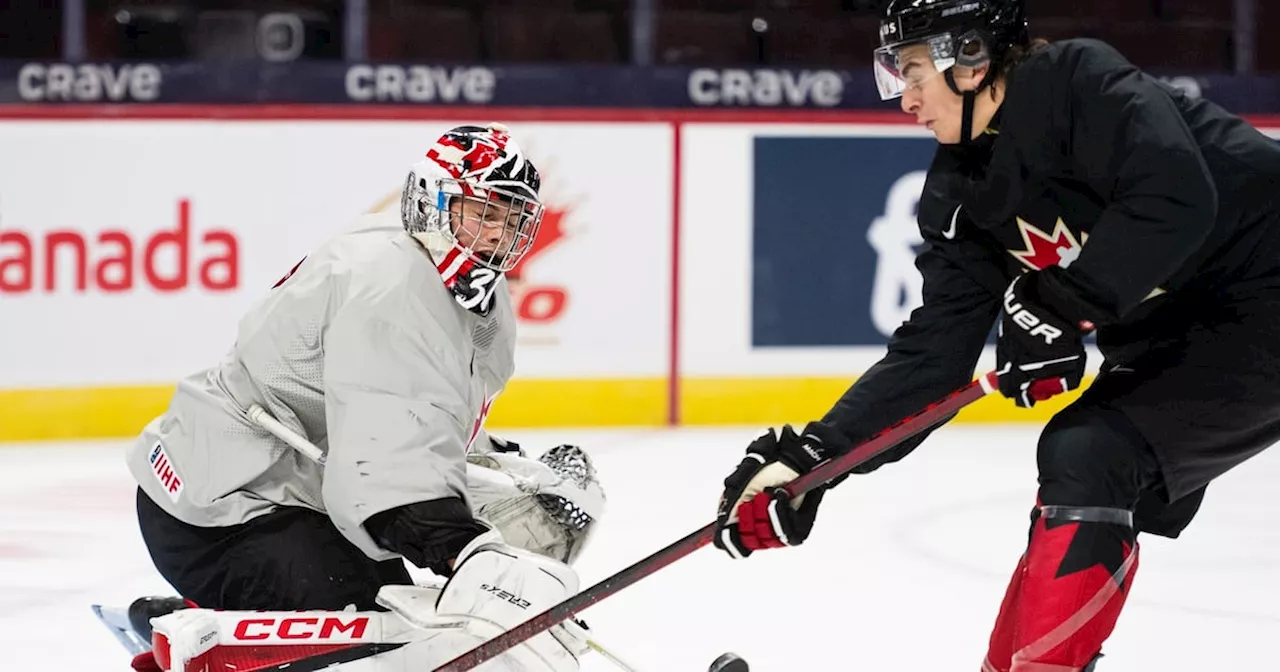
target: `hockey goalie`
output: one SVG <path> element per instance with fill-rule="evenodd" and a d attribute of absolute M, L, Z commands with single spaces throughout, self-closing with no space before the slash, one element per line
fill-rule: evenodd
<path fill-rule="evenodd" d="M 368 214 L 355 227 L 324 242 L 280 280 L 241 319 L 234 344 L 219 363 L 181 379 L 167 409 L 143 430 L 125 458 L 135 479 L 138 528 L 156 568 L 182 599 L 136 602 L 127 631 L 114 611 L 117 636 L 140 649 L 135 667 L 181 672 L 279 669 L 428 670 L 577 593 L 579 581 L 570 566 L 602 511 L 603 495 L 588 457 L 576 446 L 560 445 L 535 460 L 482 429 L 491 404 L 514 372 L 515 321 L 505 277 L 533 246 L 543 214 L 539 174 L 504 125 L 460 126 L 444 132 L 406 174 L 399 211 Z M 582 629 L 570 621 L 491 662 L 489 669 L 572 672 L 584 643 Z M 418 586 L 407 565 L 429 570 L 444 583 Z"/>

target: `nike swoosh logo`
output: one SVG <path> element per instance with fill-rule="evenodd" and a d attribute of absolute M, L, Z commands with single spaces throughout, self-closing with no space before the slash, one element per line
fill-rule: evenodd
<path fill-rule="evenodd" d="M 942 231 L 942 235 L 949 240 L 955 239 L 958 216 L 960 212 L 961 206 L 957 206 L 952 216 L 949 229 Z"/>

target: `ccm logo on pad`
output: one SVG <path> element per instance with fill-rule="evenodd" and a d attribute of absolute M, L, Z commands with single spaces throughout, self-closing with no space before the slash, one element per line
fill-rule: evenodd
<path fill-rule="evenodd" d="M 351 641 L 363 638 L 369 622 L 369 617 L 356 617 L 348 620 L 338 617 L 290 617 L 286 618 L 248 618 L 240 620 L 234 628 L 234 639 L 243 641 L 280 640 Z"/>

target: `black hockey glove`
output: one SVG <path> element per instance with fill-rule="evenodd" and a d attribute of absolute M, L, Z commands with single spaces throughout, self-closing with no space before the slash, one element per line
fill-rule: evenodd
<path fill-rule="evenodd" d="M 1018 406 L 1031 408 L 1037 402 L 1076 388 L 1081 384 L 1086 358 L 1082 338 L 1093 326 L 1086 322 L 1074 324 L 1050 308 L 1038 293 L 1040 273 L 1031 273 L 1017 277 L 1006 290 L 998 329 L 997 364 L 1000 391 L 1004 396 L 1014 399 Z"/>
<path fill-rule="evenodd" d="M 719 503 L 713 544 L 735 558 L 748 557 L 754 550 L 798 545 L 804 542 L 811 532 L 819 505 L 828 486 L 823 486 L 789 502 L 782 486 L 844 450 L 847 440 L 836 431 L 813 421 L 807 425 L 802 435 L 797 435 L 790 425 L 784 425 L 779 433 L 771 428 L 751 443 L 744 458 L 724 482 L 725 487 Z"/>
<path fill-rule="evenodd" d="M 474 518 L 472 511 L 460 497 L 449 497 L 404 505 L 375 514 L 364 521 L 364 527 L 380 547 L 398 553 L 418 567 L 427 569 L 440 576 L 452 576 L 451 563 L 467 544 L 491 528 Z"/>

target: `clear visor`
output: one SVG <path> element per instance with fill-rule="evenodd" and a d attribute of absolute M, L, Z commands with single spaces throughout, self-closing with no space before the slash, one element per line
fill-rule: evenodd
<path fill-rule="evenodd" d="M 956 65 L 955 41 L 950 33 L 942 33 L 922 40 L 898 43 L 880 47 L 874 51 L 874 70 L 877 86 L 882 100 L 899 99 L 907 89 L 919 89 L 924 83 Z"/>
<path fill-rule="evenodd" d="M 448 194 L 449 203 L 441 205 L 441 210 L 447 212 L 450 230 L 458 246 L 476 262 L 500 272 L 511 271 L 532 247 L 538 232 L 544 209 L 540 201 L 500 188 L 482 188 L 459 180 L 441 179 L 439 192 L 442 202 Z"/>

